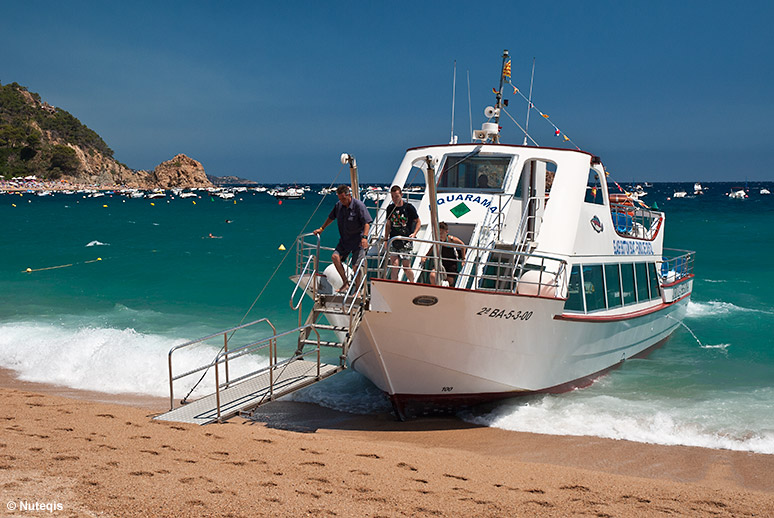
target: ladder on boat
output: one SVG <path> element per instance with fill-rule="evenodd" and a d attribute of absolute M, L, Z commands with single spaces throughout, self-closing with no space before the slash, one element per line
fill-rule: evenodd
<path fill-rule="evenodd" d="M 295 329 L 278 334 L 269 320 L 264 318 L 173 347 L 168 354 L 170 401 L 170 411 L 153 418 L 162 421 L 203 424 L 221 422 L 237 415 L 249 417 L 250 413 L 260 406 L 320 381 L 346 369 L 346 355 L 356 330 L 361 321 L 367 298 L 362 294 L 325 294 L 318 291 L 316 285 L 321 278 L 313 269 L 308 275 L 298 275 L 296 289 L 306 282 L 302 295 L 308 293 L 314 297 L 314 304 L 304 323 Z M 173 367 L 173 353 L 215 339 L 223 336 L 223 347 L 213 360 L 197 368 L 175 374 Z M 212 370 L 214 376 L 214 393 L 175 407 L 174 392 L 175 382 L 196 374 L 204 376 Z M 261 351 L 268 354 L 269 365 L 231 379 L 228 367 L 233 370 L 235 360 Z M 267 337 L 234 347 L 233 341 L 235 332 L 265 323 L 271 328 L 271 334 Z M 292 334 L 298 337 L 297 349 L 291 357 L 281 360 L 277 359 L 277 341 Z M 323 347 L 340 349 L 337 363 L 325 363 L 321 361 L 321 351 Z M 331 340 L 321 340 L 321 331 L 336 336 Z M 291 307 L 301 311 L 301 300 L 294 307 L 291 295 Z M 321 317 L 326 317 L 330 323 L 324 323 Z M 314 288 L 308 291 L 313 282 Z"/>

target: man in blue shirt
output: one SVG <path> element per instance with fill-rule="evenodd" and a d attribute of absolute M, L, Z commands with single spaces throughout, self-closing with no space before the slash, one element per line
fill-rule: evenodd
<path fill-rule="evenodd" d="M 352 254 L 352 264 L 355 269 L 364 257 L 368 248 L 368 236 L 372 219 L 365 206 L 362 202 L 352 197 L 350 187 L 346 185 L 340 185 L 337 189 L 338 201 L 321 227 L 312 232 L 317 235 L 321 234 L 325 228 L 335 220 L 338 224 L 340 239 L 332 256 L 332 262 L 344 282 L 338 292 L 346 292 L 349 287 L 349 282 L 342 263 Z"/>

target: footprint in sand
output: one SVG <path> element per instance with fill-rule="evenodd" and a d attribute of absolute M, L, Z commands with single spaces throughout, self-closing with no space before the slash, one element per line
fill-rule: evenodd
<path fill-rule="evenodd" d="M 469 480 L 466 477 L 448 474 L 445 473 L 443 476 L 459 480 L 465 481 Z"/>
<path fill-rule="evenodd" d="M 406 463 L 402 462 L 401 462 L 397 464 L 397 467 L 405 469 L 407 469 L 414 472 L 418 471 L 416 468 Z"/>
<path fill-rule="evenodd" d="M 115 416 L 111 414 L 97 414 L 97 417 L 110 418 L 112 419 L 116 417 Z"/>
<path fill-rule="evenodd" d="M 324 467 L 325 465 L 324 463 L 315 461 L 305 461 L 307 462 L 302 462 L 301 465 L 317 466 Z"/>
<path fill-rule="evenodd" d="M 356 456 L 368 458 L 380 459 L 381 458 L 379 455 L 375 454 L 356 454 Z"/>

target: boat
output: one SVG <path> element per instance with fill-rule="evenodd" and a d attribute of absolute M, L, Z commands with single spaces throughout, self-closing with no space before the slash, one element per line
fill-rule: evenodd
<path fill-rule="evenodd" d="M 346 269 L 347 286 L 330 260 L 332 248 L 323 246 L 319 233 L 303 234 L 296 239 L 294 288 L 289 305 L 299 312 L 299 328 L 279 333 L 266 317 L 173 347 L 168 354 L 170 411 L 154 419 L 205 424 L 242 413 L 351 367 L 390 397 L 397 418 L 454 411 L 467 406 L 538 393 L 558 393 L 589 385 L 599 376 L 666 343 L 684 319 L 692 292 L 694 252 L 665 248 L 666 215 L 623 192 L 611 192 L 602 158 L 581 149 L 503 143 L 500 125 L 503 83 L 511 63 L 505 50 L 495 105 L 485 108 L 486 123 L 472 134 L 472 141 L 408 148 L 391 184 L 402 187 L 405 200 L 416 208 L 422 224 L 416 237 L 400 237 L 414 246 L 408 260 L 415 282 L 409 281 L 403 268 L 393 280 L 388 252 L 395 239 L 383 239 L 389 197 L 377 205 L 368 235 L 369 253 Z M 208 371 L 214 373 L 214 393 L 175 408 L 175 385 L 185 378 L 199 382 Z M 194 369 L 174 358 L 208 340 L 225 340 L 227 346 L 212 360 Z M 230 380 L 228 364 L 251 353 L 267 354 L 269 365 Z M 250 335 L 244 346 L 227 338 L 240 328 L 268 325 L 272 330 L 260 341 Z M 357 165 L 354 156 L 344 152 L 340 160 L 349 166 L 353 197 L 360 195 Z M 297 336 L 297 348 L 290 358 L 277 358 L 276 340 Z M 321 362 L 321 347 L 334 347 L 336 363 Z M 462 243 L 441 240 L 443 226 Z M 305 297 L 314 302 L 305 317 L 301 312 Z"/>
<path fill-rule="evenodd" d="M 273 195 L 278 198 L 283 199 L 301 199 L 304 195 L 304 189 L 300 188 L 295 188 L 291 187 L 286 189 L 280 189 L 274 192 Z"/>
<path fill-rule="evenodd" d="M 664 344 L 685 316 L 693 285 L 693 252 L 663 248 L 666 215 L 627 195 L 609 193 L 602 159 L 584 150 L 502 144 L 497 115 L 503 106 L 498 92 L 495 105 L 484 112 L 491 119 L 474 133 L 474 143 L 425 146 L 408 149 L 391 183 L 405 188 L 408 180 L 418 174 L 424 177 L 427 187 L 419 198 L 411 199 L 423 223 L 415 241 L 411 267 L 418 282 L 409 282 L 401 271 L 397 280 L 390 280 L 381 239 L 389 198 L 382 203 L 370 231 L 371 250 L 362 264 L 351 267 L 355 272 L 366 271 L 366 282 L 352 283 L 340 306 L 346 308 L 349 295 L 359 299 L 362 309 L 347 352 L 348 364 L 388 395 L 398 416 L 403 418 L 523 395 L 562 392 L 587 385 L 607 371 Z M 342 282 L 331 265 L 326 267 L 319 288 L 329 309 L 337 303 L 333 290 Z M 440 247 L 465 248 L 465 259 L 457 265 L 457 274 L 444 273 Z M 464 241 L 464 246 L 440 241 L 439 222 L 447 222 L 449 233 Z M 329 313 L 325 315 L 332 326 L 347 326 L 353 315 Z M 299 245 L 299 250 L 315 250 L 312 241 Z"/>
<path fill-rule="evenodd" d="M 765 188 L 761 188 L 759 192 L 760 195 L 769 195 L 771 194 L 770 190 L 764 187 Z"/>
<path fill-rule="evenodd" d="M 694 195 L 703 195 L 704 193 L 704 189 L 700 182 L 696 182 L 694 185 Z"/>
<path fill-rule="evenodd" d="M 158 199 L 165 198 L 166 194 L 164 190 L 162 189 L 154 189 L 143 196 L 147 199 Z"/>
<path fill-rule="evenodd" d="M 687 192 L 685 191 L 675 191 L 672 197 L 675 198 L 684 198 L 687 196 Z"/>
<path fill-rule="evenodd" d="M 743 188 L 733 188 L 728 194 L 727 192 L 727 196 L 732 199 L 745 199 L 749 197 L 745 189 Z"/>

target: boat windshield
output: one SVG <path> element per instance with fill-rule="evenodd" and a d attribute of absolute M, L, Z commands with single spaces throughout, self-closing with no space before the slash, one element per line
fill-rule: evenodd
<path fill-rule="evenodd" d="M 447 155 L 438 183 L 438 190 L 493 191 L 502 191 L 506 173 L 512 158 L 508 156 L 452 155 Z"/>

